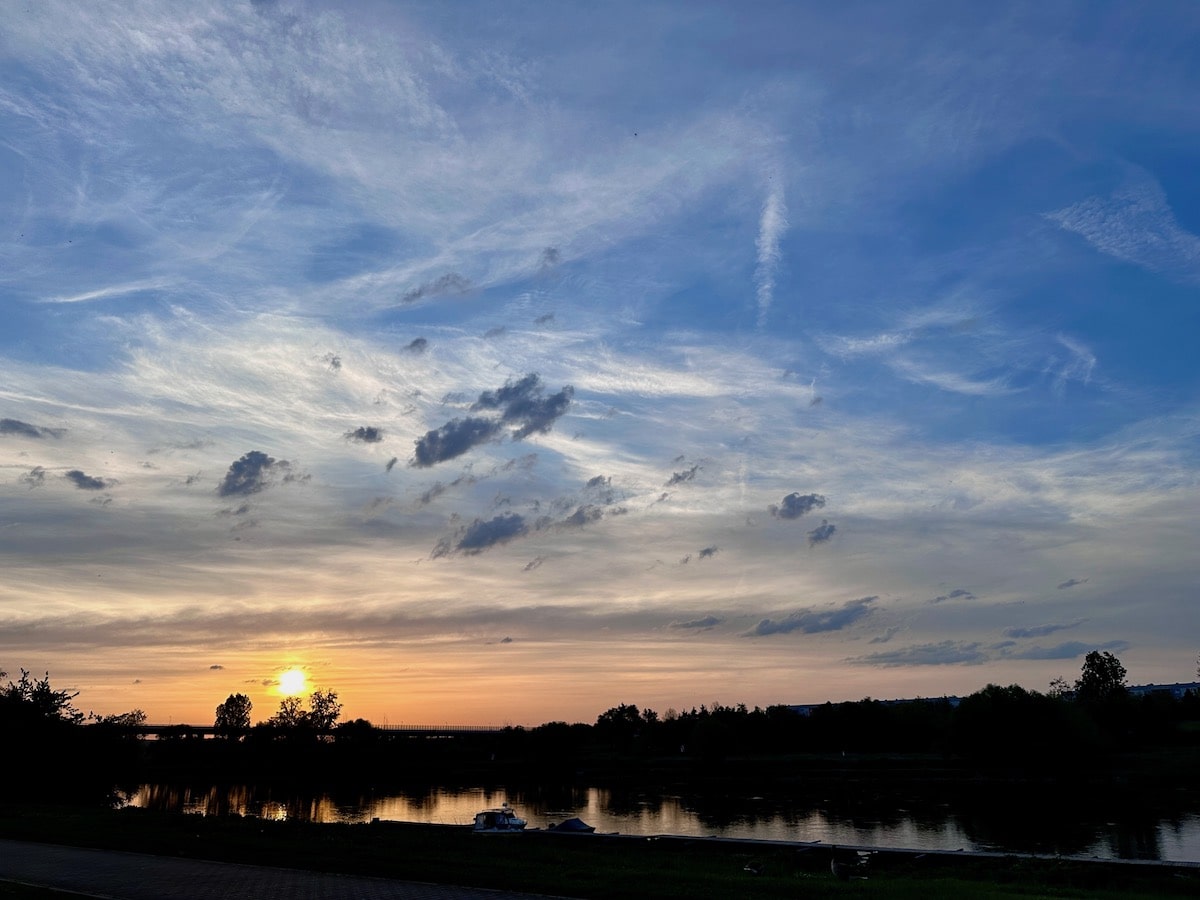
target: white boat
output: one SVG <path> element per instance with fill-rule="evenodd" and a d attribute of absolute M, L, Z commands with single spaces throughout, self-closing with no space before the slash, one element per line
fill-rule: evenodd
<path fill-rule="evenodd" d="M 506 802 L 499 808 L 482 811 L 476 814 L 473 829 L 477 833 L 515 833 L 524 830 L 527 824 L 526 820 L 519 818 Z"/>

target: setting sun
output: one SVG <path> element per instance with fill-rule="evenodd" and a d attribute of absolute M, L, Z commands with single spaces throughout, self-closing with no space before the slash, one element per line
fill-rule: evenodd
<path fill-rule="evenodd" d="M 306 688 L 306 677 L 304 672 L 300 669 L 293 668 L 282 673 L 279 680 L 279 693 L 286 696 L 293 696 L 302 693 Z"/>

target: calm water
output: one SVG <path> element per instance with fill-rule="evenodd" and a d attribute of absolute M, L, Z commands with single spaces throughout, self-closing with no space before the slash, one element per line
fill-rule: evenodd
<path fill-rule="evenodd" d="M 244 786 L 204 787 L 144 785 L 129 799 L 132 806 L 209 815 L 252 815 L 275 820 L 291 819 L 328 823 L 358 823 L 377 818 L 390 821 L 468 825 L 478 811 L 507 802 L 536 829 L 576 815 L 602 832 L 642 835 L 713 836 L 924 849 L 1054 853 L 1085 857 L 1200 861 L 1200 812 L 1186 812 L 1163 818 L 1125 813 L 1115 818 L 1087 818 L 1068 810 L 996 809 L 962 811 L 943 806 L 922 810 L 892 809 L 847 813 L 755 797 L 690 798 L 591 787 L 556 790 L 509 790 L 498 788 L 442 788 L 367 794 L 290 794 Z"/>

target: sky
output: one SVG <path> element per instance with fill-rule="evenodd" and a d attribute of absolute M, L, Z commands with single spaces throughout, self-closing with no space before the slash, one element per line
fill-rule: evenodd
<path fill-rule="evenodd" d="M 87 712 L 145 711 L 151 722 L 206 724 L 229 693 L 248 693 L 256 722 L 276 711 L 286 670 L 340 696 L 344 716 L 383 724 L 587 722 L 619 702 L 666 709 L 968 694 L 992 682 L 1042 690 L 1058 675 L 1073 681 L 1088 650 L 1115 652 L 1136 684 L 1196 679 L 1200 285 L 1200 7 L 1192 3 L 243 2 L 0 0 L 0 670 L 47 672 Z"/>

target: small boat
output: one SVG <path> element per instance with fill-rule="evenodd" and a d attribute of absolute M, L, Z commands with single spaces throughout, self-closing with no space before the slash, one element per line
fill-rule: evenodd
<path fill-rule="evenodd" d="M 550 825 L 547 830 L 562 833 L 595 833 L 595 827 L 588 825 L 577 817 L 573 817 L 555 825 Z"/>
<path fill-rule="evenodd" d="M 508 804 L 504 803 L 500 808 L 485 810 L 476 814 L 474 822 L 473 831 L 477 833 L 516 833 L 525 829 L 527 822 L 523 819 L 519 818 Z"/>

